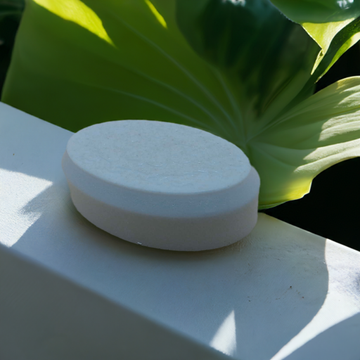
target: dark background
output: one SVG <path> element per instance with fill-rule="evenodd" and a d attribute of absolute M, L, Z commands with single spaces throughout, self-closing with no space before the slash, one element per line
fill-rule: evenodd
<path fill-rule="evenodd" d="M 347 246 L 360 250 L 360 212 L 359 208 L 360 196 L 360 158 L 355 158 L 338 164 L 324 171 L 314 179 L 310 193 L 299 200 L 288 202 L 275 208 L 263 211 L 267 214 L 314 233 L 336 241 Z M 2 88 L 8 66 L 10 62 L 11 53 L 17 28 L 20 20 L 25 0 L 14 0 L 10 1 L 0 0 L 0 93 Z M 340 79 L 351 76 L 360 75 L 360 47 L 357 43 L 341 57 L 325 76 L 317 84 L 316 92 Z"/>
<path fill-rule="evenodd" d="M 347 246 L 360 250 L 360 158 L 349 159 L 329 168 L 317 176 L 314 180 L 309 194 L 298 200 L 291 201 L 263 212 L 294 225 L 314 233 L 336 241 Z M 356 44 L 343 55 L 317 84 L 316 92 L 340 79 L 351 76 L 360 75 L 360 45 Z"/>

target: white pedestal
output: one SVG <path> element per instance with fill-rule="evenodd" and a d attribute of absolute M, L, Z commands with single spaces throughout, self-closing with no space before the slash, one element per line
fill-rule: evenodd
<path fill-rule="evenodd" d="M 337 359 L 358 359 L 360 352 L 360 253 L 262 214 L 255 229 L 243 241 L 222 249 L 196 253 L 171 252 L 146 248 L 120 240 L 98 229 L 77 213 L 71 201 L 65 177 L 61 168 L 61 159 L 71 133 L 0 103 L 0 244 L 0 359 L 7 359 L 177 359 Z"/>

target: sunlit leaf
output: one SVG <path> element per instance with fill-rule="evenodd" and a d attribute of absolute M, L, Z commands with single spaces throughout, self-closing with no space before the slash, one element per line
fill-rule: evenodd
<path fill-rule="evenodd" d="M 238 145 L 247 155 L 261 176 L 260 207 L 267 207 L 302 196 L 308 192 L 312 180 L 321 170 L 345 158 L 356 156 L 359 146 L 354 137 L 359 126 L 353 115 L 357 113 L 359 87 L 357 81 L 340 83 L 312 96 L 315 72 L 338 55 L 334 40 L 317 69 L 311 75 L 320 47 L 308 35 L 302 27 L 286 18 L 266 0 L 238 1 L 208 0 L 115 0 L 62 0 L 60 7 L 58 0 L 29 0 L 23 17 L 5 86 L 2 101 L 55 124 L 74 131 L 95 123 L 123 119 L 149 119 L 179 123 L 200 128 L 220 136 Z M 345 38 L 353 21 L 334 37 L 340 36 L 346 28 Z M 339 49 L 347 43 L 339 39 L 338 44 Z"/>
<path fill-rule="evenodd" d="M 317 60 L 314 65 L 313 72 L 317 71 L 314 77 L 316 81 L 327 72 L 340 56 L 360 39 L 360 27 L 359 22 L 360 18 L 360 0 L 271 0 L 286 16 L 297 23 L 301 24 L 313 39 L 318 43 L 321 48 Z"/>
<path fill-rule="evenodd" d="M 32 0 L 37 4 L 55 14 L 65 20 L 73 22 L 84 28 L 110 44 L 113 44 L 102 24 L 101 20 L 93 10 L 80 0 L 64 0 L 60 1 L 46 0 Z"/>
<path fill-rule="evenodd" d="M 39 0 L 29 2 L 18 35 L 18 39 L 14 52 L 12 66 L 8 75 L 3 100 L 49 121 L 74 131 L 97 122 L 127 118 L 154 119 L 175 122 L 200 127 L 228 138 L 234 131 L 232 106 L 227 93 L 213 68 L 197 56 L 188 45 L 176 26 L 174 1 L 152 1 L 153 6 L 166 22 L 166 28 L 159 22 L 159 18 L 148 5 L 150 1 L 84 1 L 84 6 L 77 8 L 79 19 L 95 13 L 111 43 L 82 24 L 63 16 L 64 10 L 57 7 L 42 6 Z M 74 0 L 66 0 L 67 7 L 79 2 Z"/>
<path fill-rule="evenodd" d="M 355 157 L 360 155 L 360 76 L 342 80 L 333 84 L 303 101 L 281 117 L 276 122 L 250 141 L 252 163 L 258 170 L 263 183 L 261 190 L 262 208 L 271 207 L 287 201 L 296 199 L 309 192 L 313 178 L 327 168 L 341 161 Z M 267 176 L 267 172 L 271 172 L 272 176 Z M 257 166 L 258 162 L 262 166 Z"/>

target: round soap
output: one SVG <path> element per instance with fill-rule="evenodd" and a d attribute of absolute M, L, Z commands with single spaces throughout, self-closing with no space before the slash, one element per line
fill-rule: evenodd
<path fill-rule="evenodd" d="M 258 197 L 260 181 L 256 170 L 251 166 L 247 157 L 238 147 L 223 139 L 207 132 L 187 126 L 157 121 L 137 120 L 124 120 L 103 123 L 91 126 L 81 130 L 70 138 L 62 162 L 62 167 L 68 181 L 72 200 L 78 211 L 87 219 L 98 227 L 124 240 L 150 247 L 182 251 L 195 251 L 219 248 L 238 241 L 251 232 L 257 220 Z"/>

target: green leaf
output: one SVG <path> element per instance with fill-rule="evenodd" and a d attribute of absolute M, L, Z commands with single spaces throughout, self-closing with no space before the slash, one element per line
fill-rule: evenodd
<path fill-rule="evenodd" d="M 360 155 L 360 77 L 352 77 L 337 82 L 310 97 L 297 105 L 257 136 L 250 140 L 251 156 L 252 163 L 258 170 L 262 179 L 261 196 L 261 207 L 266 208 L 275 206 L 287 201 L 297 199 L 309 192 L 313 178 L 327 168 L 341 161 L 355 157 Z M 271 172 L 272 176 L 267 176 L 267 172 Z"/>
<path fill-rule="evenodd" d="M 302 196 L 308 191 L 312 178 L 322 169 L 344 158 L 354 156 L 359 146 L 347 131 L 352 114 L 337 95 L 331 98 L 334 87 L 312 97 L 311 73 L 319 48 L 301 27 L 285 18 L 266 0 L 241 1 L 205 0 L 177 2 L 173 0 L 62 0 L 60 6 L 57 0 L 29 0 L 20 26 L 4 90 L 2 101 L 36 116 L 73 131 L 104 121 L 126 119 L 149 119 L 179 123 L 200 128 L 231 141 L 243 149 L 261 176 L 260 207 L 267 207 Z M 343 126 L 337 124 L 338 134 L 328 138 L 335 143 L 325 144 L 317 139 L 324 135 L 323 127 L 338 119 L 337 114 L 325 112 L 333 108 L 342 113 Z M 336 140 L 344 144 L 354 142 L 354 149 L 337 147 Z M 359 87 L 351 85 L 354 107 L 358 100 L 355 94 Z M 316 118 L 311 109 L 316 109 L 318 101 L 320 111 Z M 335 154 L 330 154 L 331 146 L 336 146 Z M 308 125 L 310 118 L 315 122 Z"/>
<path fill-rule="evenodd" d="M 331 67 L 340 57 L 344 53 L 352 46 L 358 42 L 360 38 L 360 17 L 357 17 L 346 26 L 337 33 L 332 40 L 330 45 L 325 54 L 321 53 L 318 57 L 317 61 L 314 66 L 314 70 L 310 81 L 318 81 Z"/>
<path fill-rule="evenodd" d="M 7 44 L 11 43 L 12 45 L 16 30 L 16 28 L 14 32 L 14 26 L 9 25 L 10 21 L 17 24 L 19 22 L 24 9 L 24 0 L 0 0 L 0 47 L 3 43 Z"/>
<path fill-rule="evenodd" d="M 317 60 L 314 65 L 313 72 L 317 71 L 314 77 L 316 81 L 327 72 L 340 56 L 360 39 L 360 27 L 359 23 L 360 11 L 360 0 L 271 0 L 283 13 L 293 21 L 302 25 L 311 37 L 318 43 L 321 48 Z"/>
<path fill-rule="evenodd" d="M 352 19 L 360 15 L 360 0 L 270 0 L 276 6 L 289 18 L 298 23 L 321 23 L 340 22 L 345 20 Z"/>
<path fill-rule="evenodd" d="M 189 43 L 200 56 L 216 67 L 224 80 L 231 89 L 240 107 L 239 115 L 247 124 L 244 134 L 245 137 L 259 126 L 269 122 L 297 95 L 311 75 L 311 71 L 318 52 L 319 48 L 300 26 L 290 21 L 285 17 L 267 0 L 235 1 L 203 0 L 199 1 L 187 0 L 179 0 L 177 4 L 177 21 L 180 29 Z M 312 92 L 313 88 L 309 86 L 306 95 Z"/>
<path fill-rule="evenodd" d="M 152 1 L 153 8 L 149 7 L 149 1 L 94 1 L 63 0 L 60 7 L 54 0 L 33 0 L 28 3 L 19 32 L 12 63 L 5 86 L 3 100 L 49 121 L 73 131 L 78 130 L 93 123 L 118 119 L 152 119 L 168 121 L 199 127 L 229 138 L 235 129 L 232 120 L 232 107 L 225 89 L 213 69 L 193 52 L 176 26 L 174 2 L 166 0 Z M 166 24 L 159 20 L 159 14 Z"/>

